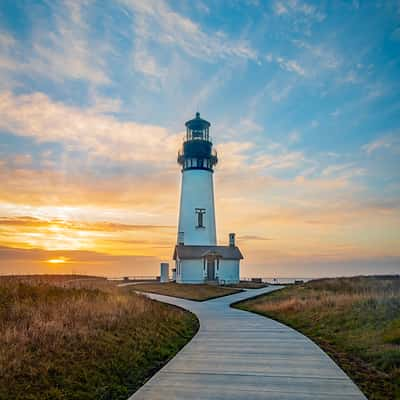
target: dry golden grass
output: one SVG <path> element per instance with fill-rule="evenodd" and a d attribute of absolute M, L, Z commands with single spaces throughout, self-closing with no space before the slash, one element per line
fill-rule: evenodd
<path fill-rule="evenodd" d="M 31 275 L 6 275 L 0 276 L 0 282 L 17 282 L 36 285 L 39 284 L 50 284 L 54 286 L 63 286 L 75 281 L 107 281 L 107 278 L 103 277 L 95 276 L 84 275 L 68 274 L 33 274 Z"/>
<path fill-rule="evenodd" d="M 138 319 L 146 310 L 146 298 L 122 295 L 115 291 L 112 296 L 97 292 L 92 292 L 85 290 L 75 290 L 71 293 L 42 287 L 40 295 L 35 288 L 31 290 L 28 286 L 8 284 L 5 288 L 7 289 L 7 297 L 3 296 L 2 301 L 2 314 L 0 320 L 0 331 L 2 338 L 2 343 L 7 348 L 6 357 L 0 357 L 0 369 L 4 371 L 7 366 L 13 365 L 17 368 L 21 366 L 24 358 L 19 356 L 32 346 L 45 347 L 47 351 L 52 352 L 58 348 L 69 338 L 77 336 L 84 341 L 93 334 L 91 328 L 95 327 L 111 330 L 118 320 L 134 315 Z M 34 301 L 42 296 L 43 300 Z"/>
<path fill-rule="evenodd" d="M 312 281 L 305 284 L 292 286 L 277 292 L 238 304 L 239 308 L 269 316 L 292 326 L 313 339 L 332 356 L 363 390 L 371 400 L 400 399 L 400 277 L 364 277 L 325 279 Z"/>
<path fill-rule="evenodd" d="M 104 277 L 77 275 L 47 274 L 40 274 L 36 275 L 10 275 L 0 276 L 0 283 L 12 282 L 16 283 L 17 282 L 29 285 L 48 285 L 65 288 L 99 289 L 104 290 L 115 288 L 119 281 L 110 281 Z"/>
<path fill-rule="evenodd" d="M 240 290 L 233 288 L 215 285 L 199 284 L 189 284 L 167 283 L 145 283 L 143 284 L 131 285 L 131 289 L 146 292 L 170 296 L 183 298 L 191 300 L 202 301 L 227 295 L 239 292 Z"/>
<path fill-rule="evenodd" d="M 152 301 L 142 296 L 119 290 L 115 286 L 105 285 L 106 290 L 82 288 L 64 288 L 65 283 L 70 280 L 64 278 L 45 280 L 31 278 L 27 279 L 0 279 L 0 372 L 0 399 L 96 399 L 100 398 L 115 399 L 125 399 L 156 369 L 188 341 L 197 329 L 197 321 L 194 316 L 179 309 Z M 105 280 L 99 280 L 101 286 Z"/>

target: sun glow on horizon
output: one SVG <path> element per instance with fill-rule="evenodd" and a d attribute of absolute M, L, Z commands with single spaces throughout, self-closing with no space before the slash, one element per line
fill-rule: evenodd
<path fill-rule="evenodd" d="M 67 259 L 63 257 L 61 257 L 59 258 L 51 259 L 47 260 L 47 262 L 53 264 L 66 263 L 67 261 Z"/>

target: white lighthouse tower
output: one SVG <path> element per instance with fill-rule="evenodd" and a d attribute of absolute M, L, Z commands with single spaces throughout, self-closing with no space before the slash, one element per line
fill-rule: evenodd
<path fill-rule="evenodd" d="M 215 214 L 213 177 L 213 169 L 217 161 L 217 156 L 215 151 L 212 147 L 212 143 L 209 134 L 210 122 L 200 118 L 200 114 L 196 112 L 196 118 L 186 122 L 186 135 L 182 150 L 179 154 L 178 158 L 178 162 L 182 167 L 182 175 L 178 233 L 178 243 L 189 245 L 217 245 Z"/>
<path fill-rule="evenodd" d="M 182 149 L 178 155 L 178 162 L 181 166 L 182 175 L 177 244 L 175 248 L 174 257 L 176 264 L 176 281 L 182 283 L 202 283 L 206 281 L 216 281 L 226 283 L 239 281 L 239 261 L 243 258 L 239 249 L 235 246 L 234 233 L 230 237 L 230 246 L 217 246 L 213 176 L 214 168 L 218 160 L 209 133 L 210 123 L 200 117 L 200 113 L 196 113 L 196 117 L 186 122 L 186 134 Z"/>

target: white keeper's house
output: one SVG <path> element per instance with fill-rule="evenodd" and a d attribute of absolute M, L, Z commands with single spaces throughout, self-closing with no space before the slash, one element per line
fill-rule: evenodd
<path fill-rule="evenodd" d="M 210 137 L 210 123 L 200 117 L 200 113 L 196 113 L 196 118 L 186 122 L 186 134 L 182 148 L 178 154 L 178 161 L 182 172 L 178 235 L 173 257 L 176 269 L 176 282 L 181 283 L 198 283 L 215 282 L 223 284 L 240 282 L 240 261 L 243 257 L 239 249 L 235 244 L 235 233 L 229 233 L 229 241 L 227 245 L 217 245 L 215 213 L 213 178 L 214 168 L 217 163 L 218 159 Z"/>

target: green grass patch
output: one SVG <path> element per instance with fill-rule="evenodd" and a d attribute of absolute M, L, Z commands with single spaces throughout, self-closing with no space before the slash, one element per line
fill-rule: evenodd
<path fill-rule="evenodd" d="M 22 283 L 9 280 L 0 280 L 0 399 L 39 400 L 125 400 L 186 344 L 198 329 L 198 319 L 192 314 L 172 306 L 156 302 L 137 294 L 107 286 L 107 290 L 97 289 L 59 287 L 49 284 Z"/>
<path fill-rule="evenodd" d="M 231 284 L 225 285 L 228 287 L 244 289 L 258 289 L 267 287 L 270 285 L 267 283 L 263 283 L 248 281 L 240 281 L 239 283 L 235 284 Z"/>
<path fill-rule="evenodd" d="M 398 276 L 364 277 L 325 279 L 312 281 L 301 285 L 293 286 L 236 304 L 237 308 L 258 313 L 278 320 L 298 330 L 309 337 L 321 346 L 346 372 L 358 385 L 370 400 L 400 399 L 400 280 Z"/>
<path fill-rule="evenodd" d="M 189 284 L 167 283 L 144 283 L 144 284 L 131 285 L 132 290 L 135 290 L 152 293 L 181 298 L 198 301 L 203 301 L 240 292 L 242 290 L 224 286 L 201 284 Z"/>

